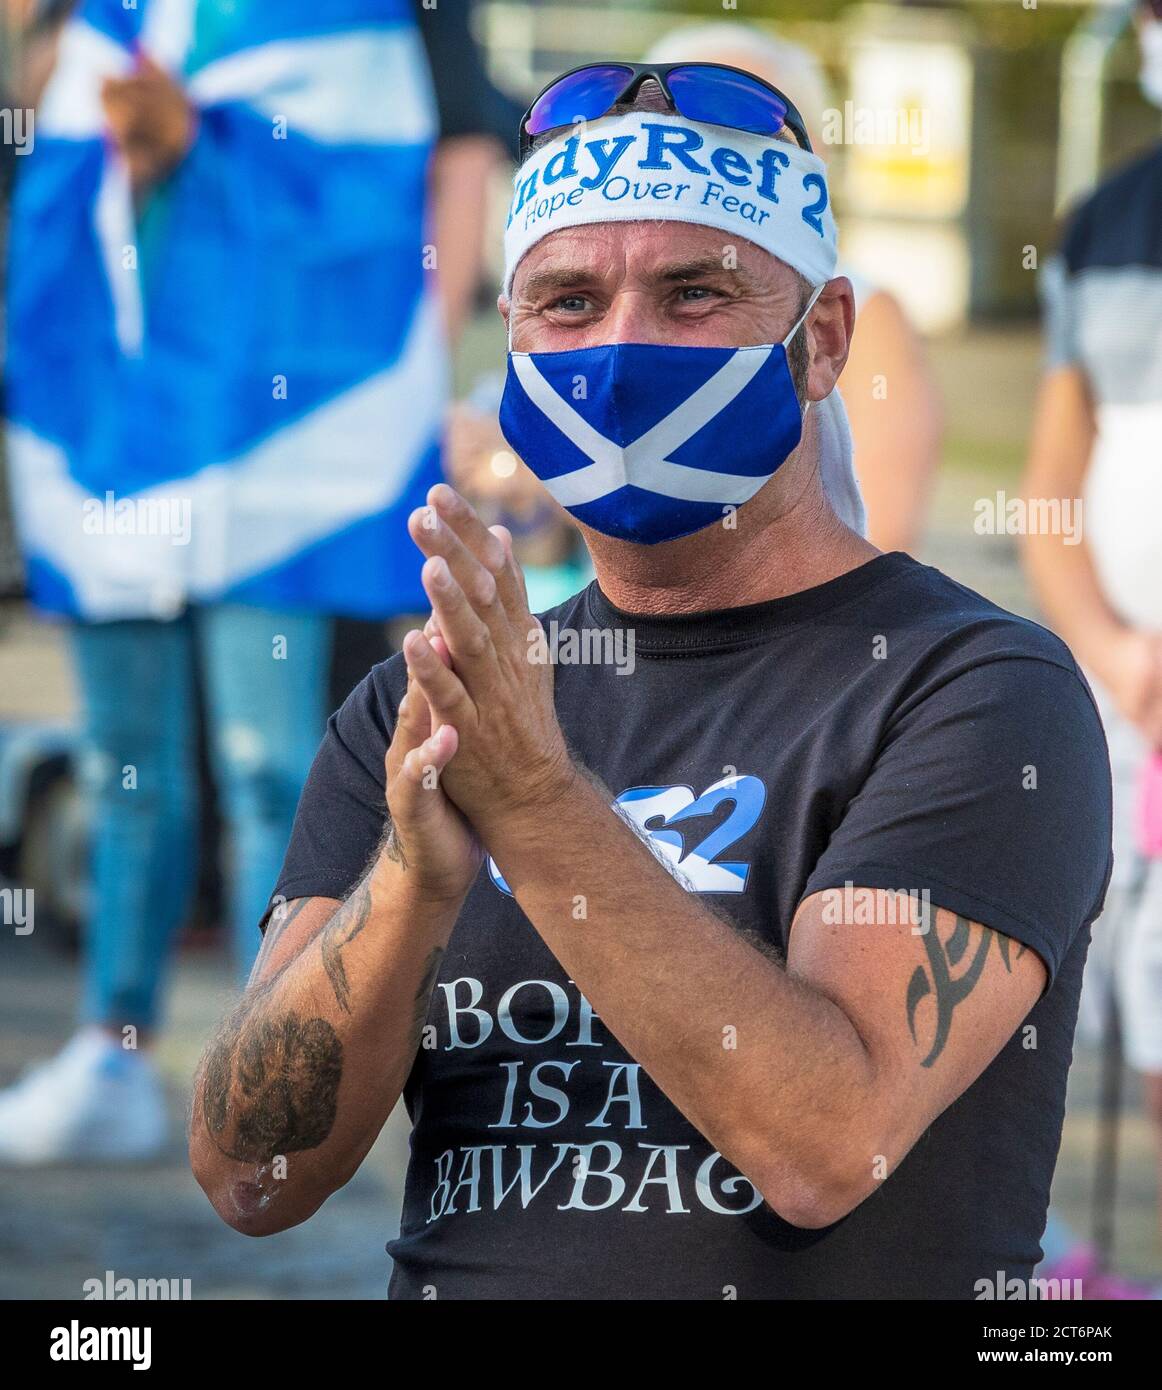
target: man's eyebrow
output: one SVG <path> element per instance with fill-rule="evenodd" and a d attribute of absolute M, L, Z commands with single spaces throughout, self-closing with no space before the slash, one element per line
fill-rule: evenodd
<path fill-rule="evenodd" d="M 668 264 L 658 270 L 651 278 L 662 283 L 683 282 L 712 275 L 728 275 L 737 282 L 745 286 L 752 283 L 753 277 L 741 266 L 727 268 L 719 256 L 711 254 Z"/>
<path fill-rule="evenodd" d="M 712 275 L 729 275 L 733 281 L 745 288 L 753 283 L 753 276 L 741 266 L 728 269 L 718 255 L 708 254 L 665 264 L 648 277 L 656 283 L 682 283 Z M 598 273 L 594 268 L 582 265 L 550 265 L 531 272 L 521 285 L 521 297 L 534 300 L 545 293 L 577 288 L 592 281 Z"/>
<path fill-rule="evenodd" d="M 690 258 L 679 262 L 670 262 L 659 269 L 656 273 L 656 278 L 665 279 L 684 279 L 724 270 L 722 259 L 714 253 Z"/>
<path fill-rule="evenodd" d="M 579 266 L 547 266 L 541 269 L 532 271 L 523 282 L 521 288 L 521 296 L 527 298 L 535 298 L 546 292 L 574 288 L 591 280 L 595 272 L 590 268 Z"/>

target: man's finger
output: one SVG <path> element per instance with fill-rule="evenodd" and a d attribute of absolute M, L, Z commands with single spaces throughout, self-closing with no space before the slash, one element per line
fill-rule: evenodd
<path fill-rule="evenodd" d="M 407 754 L 422 744 L 433 733 L 430 711 L 423 694 L 412 682 L 398 707 L 394 732 L 387 750 L 386 759 L 387 775 L 390 783 L 397 775 Z"/>
<path fill-rule="evenodd" d="M 451 667 L 452 663 L 451 654 L 441 632 L 437 618 L 433 612 L 429 617 L 423 629 L 423 634 L 428 640 L 446 665 Z"/>
<path fill-rule="evenodd" d="M 501 599 L 496 574 L 472 552 L 455 531 L 432 506 L 415 510 L 409 518 L 408 527 L 413 540 L 428 559 L 443 558 L 469 602 L 499 642 L 504 642 L 510 631 L 509 619 Z M 490 536 L 495 548 L 491 554 L 498 573 L 502 571 L 505 561 L 502 545 Z"/>
<path fill-rule="evenodd" d="M 442 483 L 430 488 L 427 499 L 429 504 L 456 534 L 469 551 L 486 567 L 496 580 L 502 605 L 510 615 L 520 614 L 522 603 L 527 612 L 523 581 L 517 585 L 509 563 L 512 554 L 505 553 L 503 540 L 496 534 L 496 528 L 486 528 L 474 509 L 465 498 L 448 485 Z"/>
<path fill-rule="evenodd" d="M 511 533 L 507 527 L 497 524 L 488 529 L 505 547 L 506 558 L 504 569 L 497 580 L 501 592 L 512 596 L 505 599 L 505 606 L 511 617 L 518 617 L 522 620 L 531 613 L 528 598 L 526 582 L 522 570 L 515 557 Z"/>
<path fill-rule="evenodd" d="M 444 558 L 437 556 L 426 561 L 421 573 L 421 578 L 439 623 L 441 638 L 451 655 L 455 669 L 474 698 L 484 697 L 495 683 L 499 666 L 496 648 L 490 628 L 468 599 Z"/>
<path fill-rule="evenodd" d="M 424 697 L 437 724 L 442 723 L 460 724 L 467 719 L 474 719 L 475 709 L 464 685 L 457 674 L 447 667 L 421 632 L 413 630 L 405 636 L 402 646 L 404 656 L 416 687 Z"/>
<path fill-rule="evenodd" d="M 391 809 L 394 817 L 414 823 L 419 817 L 437 812 L 440 808 L 432 793 L 439 790 L 438 779 L 458 748 L 458 736 L 455 727 L 444 723 L 420 744 L 409 751 L 402 760 L 391 786 Z"/>
<path fill-rule="evenodd" d="M 455 532 L 466 547 L 492 573 L 498 573 L 504 562 L 502 549 L 497 540 L 485 526 L 470 503 L 447 483 L 439 483 L 428 490 L 427 502 Z"/>

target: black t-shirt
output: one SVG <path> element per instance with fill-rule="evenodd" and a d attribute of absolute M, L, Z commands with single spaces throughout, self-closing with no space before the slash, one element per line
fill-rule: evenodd
<path fill-rule="evenodd" d="M 415 18 L 424 43 L 433 80 L 441 139 L 463 136 L 492 135 L 509 150 L 515 148 L 522 107 L 494 85 L 487 75 L 483 56 L 473 30 L 474 5 L 471 0 L 457 0 L 453 5 L 433 6 L 414 0 Z"/>
<path fill-rule="evenodd" d="M 619 674 L 617 661 L 556 666 L 556 711 L 572 749 L 734 923 L 784 953 L 794 912 L 805 896 L 845 885 L 930 891 L 931 901 L 1022 941 L 1044 959 L 1051 982 L 1021 1029 L 975 1083 L 931 1125 L 897 1169 L 848 1217 L 825 1230 L 797 1230 L 775 1214 L 643 1073 L 569 979 L 489 864 L 482 868 L 452 933 L 428 1017 L 430 1046 L 420 1051 L 404 1094 L 413 1129 L 401 1235 L 394 1243 L 393 1297 L 668 1298 L 973 1297 L 977 1278 L 1028 1277 L 1037 1260 L 1060 1133 L 1082 967 L 1110 867 L 1110 783 L 1104 736 L 1088 689 L 1068 651 L 1054 636 L 897 552 L 810 590 L 760 604 L 688 616 L 632 618 L 613 607 L 596 584 L 541 617 L 569 654 L 567 631 L 633 629 L 633 673 Z M 383 754 L 407 677 L 399 656 L 374 669 L 332 720 L 304 794 L 277 894 L 344 896 L 361 874 L 383 829 Z M 664 823 L 699 800 L 706 808 L 667 830 Z M 628 646 L 606 651 L 627 667 Z"/>

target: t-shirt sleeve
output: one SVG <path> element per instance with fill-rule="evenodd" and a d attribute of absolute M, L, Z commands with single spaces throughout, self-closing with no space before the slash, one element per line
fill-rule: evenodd
<path fill-rule="evenodd" d="M 1111 868 L 1111 781 L 1105 738 L 1090 692 L 1075 667 L 1019 656 L 976 663 L 945 680 L 935 681 L 900 706 L 884 735 L 874 764 L 809 878 L 803 897 L 844 885 L 930 894 L 931 905 L 963 915 L 1019 941 L 1039 953 L 1052 981 L 1077 933 L 1099 914 Z"/>
<path fill-rule="evenodd" d="M 1044 363 L 1046 370 L 1079 365 L 1082 360 L 1077 321 L 1077 286 L 1062 255 L 1055 255 L 1046 263 L 1038 284 L 1043 313 Z"/>
<path fill-rule="evenodd" d="M 352 692 L 330 720 L 300 798 L 287 851 L 271 902 L 314 896 L 344 899 L 361 878 L 380 842 L 386 822 L 384 759 L 394 721 L 394 707 L 387 693 L 388 672 L 397 658 L 373 670 Z"/>

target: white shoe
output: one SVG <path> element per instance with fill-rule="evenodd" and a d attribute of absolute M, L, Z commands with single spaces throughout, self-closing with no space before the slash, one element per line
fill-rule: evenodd
<path fill-rule="evenodd" d="M 163 1086 L 153 1061 L 139 1052 L 122 1048 L 116 1039 L 98 1029 L 88 1028 L 76 1034 L 59 1055 L 33 1068 L 22 1080 L 0 1093 L 0 1164 L 27 1166 L 55 1163 L 140 1161 L 156 1157 L 165 1149 L 168 1128 Z"/>

